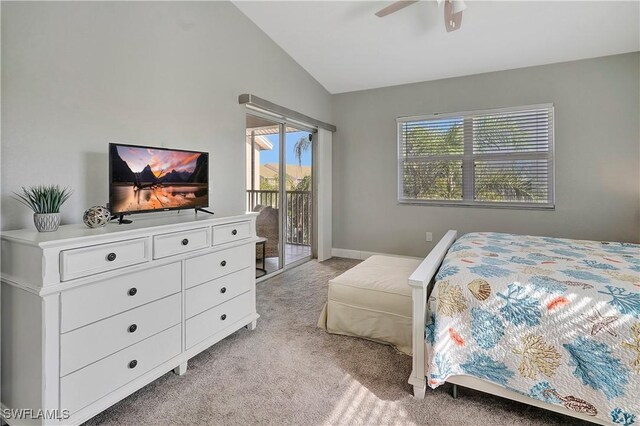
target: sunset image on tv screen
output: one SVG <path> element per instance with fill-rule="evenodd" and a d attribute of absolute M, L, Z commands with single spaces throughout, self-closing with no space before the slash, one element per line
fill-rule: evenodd
<path fill-rule="evenodd" d="M 111 180 L 110 197 L 111 209 L 113 213 L 201 207 L 208 206 L 208 153 L 183 151 L 112 144 L 110 150 Z"/>

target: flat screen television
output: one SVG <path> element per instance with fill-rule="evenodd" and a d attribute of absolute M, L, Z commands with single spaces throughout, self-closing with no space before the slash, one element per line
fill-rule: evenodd
<path fill-rule="evenodd" d="M 208 174 L 208 152 L 203 152 L 113 143 L 109 144 L 109 173 L 110 177 L 109 202 L 112 214 L 121 216 L 125 214 L 207 207 L 209 203 Z"/>

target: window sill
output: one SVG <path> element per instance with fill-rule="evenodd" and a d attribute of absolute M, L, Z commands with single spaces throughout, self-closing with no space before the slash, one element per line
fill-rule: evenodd
<path fill-rule="evenodd" d="M 555 210 L 555 204 L 548 204 L 544 203 L 536 204 L 529 204 L 498 202 L 479 202 L 457 201 L 433 200 L 398 200 L 399 205 L 431 206 L 434 207 L 465 207 L 497 209 L 526 210 L 542 210 L 551 211 Z"/>

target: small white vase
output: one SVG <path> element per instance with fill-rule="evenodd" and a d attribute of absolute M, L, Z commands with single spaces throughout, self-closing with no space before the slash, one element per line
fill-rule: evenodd
<path fill-rule="evenodd" d="M 40 232 L 49 232 L 56 231 L 60 224 L 61 218 L 60 213 L 34 213 L 34 222 L 36 229 Z"/>

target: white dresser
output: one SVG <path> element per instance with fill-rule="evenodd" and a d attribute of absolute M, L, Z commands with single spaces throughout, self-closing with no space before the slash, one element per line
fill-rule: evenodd
<path fill-rule="evenodd" d="M 1 402 L 0 413 L 10 425 L 33 424 L 68 425 L 83 422 L 172 369 L 178 374 L 185 374 L 188 359 L 244 326 L 254 330 L 258 316 L 255 301 L 255 214 L 219 218 L 202 214 L 183 213 L 160 218 L 137 219 L 130 225 L 110 224 L 94 231 L 82 225 L 65 225 L 52 234 L 25 230 L 4 232 L 1 241 Z"/>

